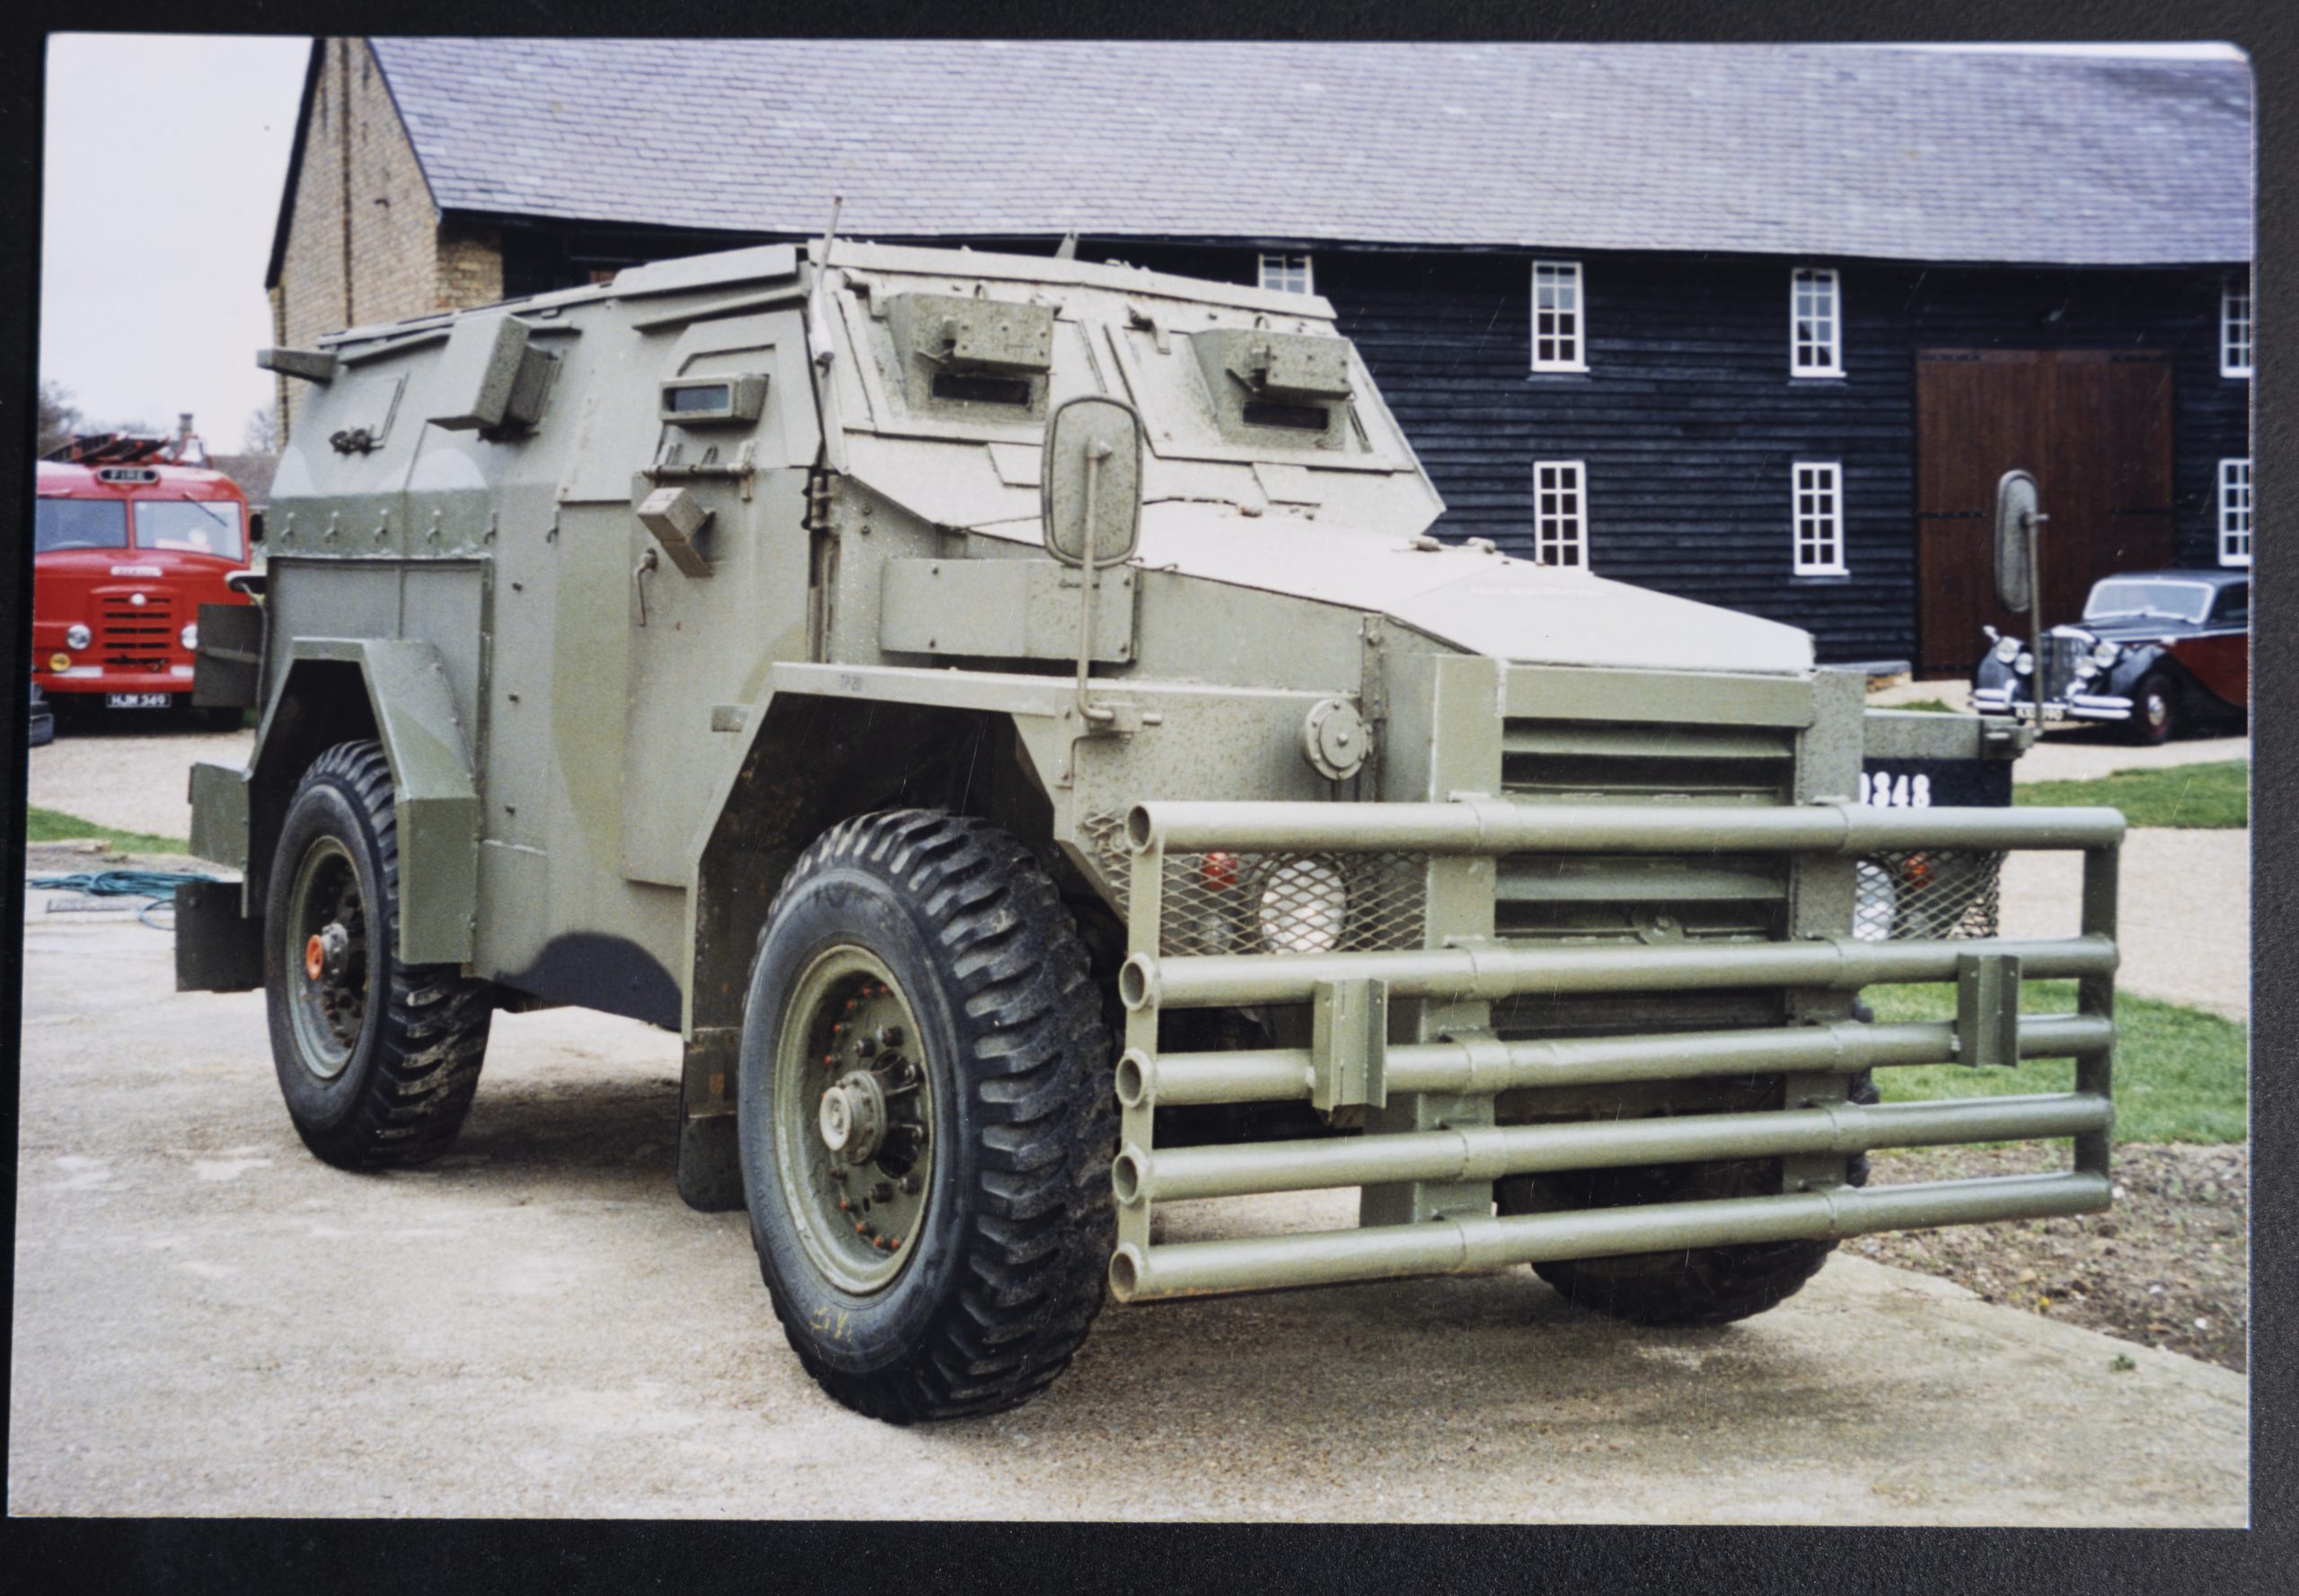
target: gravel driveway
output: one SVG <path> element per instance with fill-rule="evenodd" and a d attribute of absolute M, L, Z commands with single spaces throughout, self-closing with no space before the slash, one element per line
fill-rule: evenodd
<path fill-rule="evenodd" d="M 1842 1255 L 1776 1312 L 1722 1331 L 1638 1330 L 1572 1309 L 1524 1272 L 1106 1309 L 1073 1370 L 1042 1400 L 1000 1418 L 894 1431 L 848 1413 L 817 1393 L 773 1327 L 740 1214 L 694 1214 L 673 1193 L 677 1039 L 577 1010 L 499 1017 L 477 1105 L 457 1151 L 426 1171 L 357 1177 L 304 1153 L 277 1100 L 259 994 L 174 993 L 166 939 L 120 915 L 50 914 L 28 893 L 8 1497 L 16 1514 L 490 1515 L 1678 1521 L 2242 1526 L 2247 1520 L 2247 1384 L 2240 1374 L 1981 1301 L 1956 1286 Z M 1292 1225 L 1343 1219 L 1347 1194 L 1265 1200 L 1258 1218 Z M 1171 1234 L 1208 1234 L 1216 1222 L 1202 1204 L 1175 1206 Z"/>

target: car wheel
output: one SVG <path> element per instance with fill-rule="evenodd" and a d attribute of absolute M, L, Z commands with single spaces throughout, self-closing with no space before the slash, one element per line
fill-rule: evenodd
<path fill-rule="evenodd" d="M 456 965 L 403 965 L 396 952 L 401 911 L 393 780 L 379 744 L 364 741 L 336 745 L 321 754 L 304 773 L 284 818 L 267 892 L 264 953 L 268 1017 L 277 1079 L 292 1121 L 306 1146 L 326 1163 L 354 1170 L 416 1164 L 445 1151 L 461 1127 L 475 1091 L 491 1019 L 492 984 L 466 977 Z"/>
<path fill-rule="evenodd" d="M 2131 718 L 2127 724 L 2131 740 L 2142 745 L 2162 745 L 2178 735 L 2184 720 L 2178 686 L 2167 675 L 2156 671 L 2144 679 L 2133 694 Z"/>
<path fill-rule="evenodd" d="M 741 1168 L 754 1246 L 777 1317 L 803 1366 L 831 1397 L 857 1412 L 894 1424 L 1002 1411 L 1030 1398 L 1065 1369 L 1099 1309 L 1116 1224 L 1109 1172 L 1118 1125 L 1108 1041 L 1088 973 L 1088 952 L 1045 870 L 1015 839 L 973 818 L 904 809 L 846 820 L 815 841 L 792 869 L 769 913 L 745 996 L 737 1092 Z"/>

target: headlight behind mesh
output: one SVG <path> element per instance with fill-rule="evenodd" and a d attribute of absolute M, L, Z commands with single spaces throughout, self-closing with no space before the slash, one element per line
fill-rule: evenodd
<path fill-rule="evenodd" d="M 1332 951 L 1339 945 L 1347 917 L 1348 894 L 1343 873 L 1332 859 L 1303 856 L 1281 863 L 1264 878 L 1255 908 L 1256 925 L 1264 943 L 1274 953 L 1319 953 Z"/>

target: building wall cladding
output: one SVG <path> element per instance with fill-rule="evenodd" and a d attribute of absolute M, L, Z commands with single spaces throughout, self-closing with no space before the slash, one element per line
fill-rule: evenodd
<path fill-rule="evenodd" d="M 439 218 L 418 160 L 380 71 L 364 40 L 334 38 L 324 40 L 275 298 L 275 334 L 285 346 L 307 348 L 327 332 L 498 300 L 503 295 L 499 237 L 495 229 Z M 291 430 L 304 384 L 282 381 L 282 436 Z"/>
<path fill-rule="evenodd" d="M 1815 260 L 1575 255 L 1583 263 L 1587 374 L 1530 372 L 1530 255 L 1326 251 L 1315 254 L 1315 287 L 1333 304 L 1449 507 L 1440 534 L 1491 536 L 1506 551 L 1531 558 L 1535 460 L 1584 463 L 1588 560 L 1596 573 L 1808 628 L 1823 661 L 1911 660 L 1916 653 L 1915 354 L 1919 348 L 2161 348 L 2173 354 L 2177 523 L 2182 564 L 2216 563 L 2216 460 L 2248 453 L 2250 383 L 2218 375 L 2219 270 L 1947 269 Z M 1792 557 L 1791 469 L 1805 459 L 1842 463 L 1847 575 L 1796 576 Z M 1842 378 L 1790 376 L 1790 271 L 1797 264 L 1837 268 L 1844 316 Z M 1080 253 L 1203 276 L 1249 280 L 1255 256 L 1235 249 L 1166 249 L 1124 244 Z"/>

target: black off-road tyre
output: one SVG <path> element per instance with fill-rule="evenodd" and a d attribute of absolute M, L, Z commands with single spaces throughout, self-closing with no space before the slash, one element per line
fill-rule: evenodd
<path fill-rule="evenodd" d="M 1064 1371 L 1101 1306 L 1116 1222 L 1109 1174 L 1118 1128 L 1110 1048 L 1083 943 L 1046 870 L 1011 836 L 977 819 L 911 808 L 856 817 L 828 830 L 797 860 L 769 912 L 747 987 L 738 1080 L 741 1165 L 754 1246 L 777 1317 L 803 1366 L 831 1397 L 859 1413 L 894 1424 L 1002 1412 L 1029 1399 Z M 828 1089 L 809 1073 L 779 1083 L 779 1063 L 808 1071 L 836 1003 L 818 1001 L 820 972 L 858 955 L 877 963 L 915 1020 L 932 1146 L 905 1221 L 890 1278 L 841 1285 L 822 1260 L 856 1244 L 832 1231 L 845 1214 L 825 1213 L 814 1175 L 847 1192 L 845 1179 L 815 1165 L 816 1127 L 797 1108 L 778 1129 L 777 1104 L 820 1105 Z"/>
<path fill-rule="evenodd" d="M 1797 1292 L 1819 1271 L 1837 1244 L 1832 1241 L 1789 1240 L 1534 1264 L 1535 1274 L 1576 1305 L 1634 1323 L 1655 1326 L 1722 1326 L 1770 1310 Z M 1598 1208 L 1766 1195 L 1779 1190 L 1778 1160 L 1751 1160 L 1716 1163 L 1646 1167 L 1514 1177 L 1495 1183 L 1496 1204 L 1502 1214 Z M 1849 1096 L 1854 1103 L 1874 1104 L 1879 1097 L 1870 1075 L 1854 1076 Z M 1870 1176 L 1869 1160 L 1863 1153 L 1849 1160 L 1847 1184 L 1864 1186 Z"/>
<path fill-rule="evenodd" d="M 2180 683 L 2169 674 L 2159 670 L 2149 674 L 2133 692 L 2130 718 L 2125 724 L 2128 740 L 2145 747 L 2164 745 L 2180 735 L 2188 719 L 2187 706 Z"/>
<path fill-rule="evenodd" d="M 397 957 L 401 908 L 393 779 L 381 746 L 372 740 L 339 745 L 322 753 L 304 772 L 285 816 L 268 886 L 264 955 L 267 1007 L 277 1073 L 291 1119 L 305 1145 L 321 1160 L 342 1168 L 368 1169 L 418 1164 L 445 1151 L 461 1129 L 477 1087 L 491 1019 L 492 983 L 465 977 L 456 965 L 405 965 Z M 357 913 L 329 923 L 358 920 L 357 956 L 347 956 L 335 980 L 358 1013 L 346 1058 L 333 1059 L 313 1043 L 317 983 L 301 966 L 313 929 L 297 924 L 298 883 L 308 866 L 349 876 Z"/>

